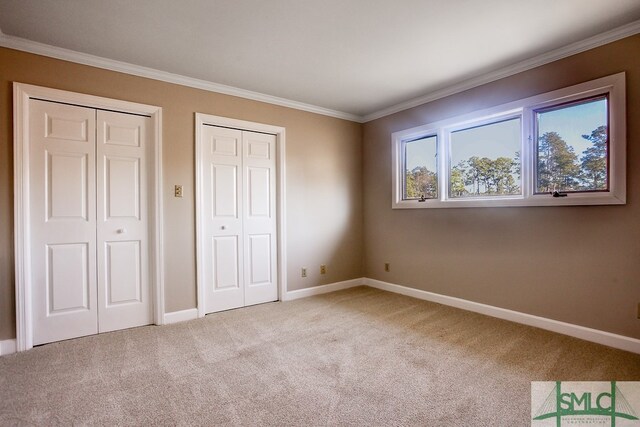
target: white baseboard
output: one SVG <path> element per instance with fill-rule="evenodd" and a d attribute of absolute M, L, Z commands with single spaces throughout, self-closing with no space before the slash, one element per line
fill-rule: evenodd
<path fill-rule="evenodd" d="M 287 301 L 318 295 L 354 287 L 363 285 L 363 278 L 354 279 L 328 284 L 296 290 L 288 291 L 283 297 L 283 301 Z"/>
<path fill-rule="evenodd" d="M 479 313 L 490 316 L 551 331 L 608 346 L 640 354 L 640 340 L 633 338 L 555 320 L 471 301 L 394 284 L 373 279 L 365 278 L 364 284 L 371 287 L 408 296 L 441 304 Z"/>
<path fill-rule="evenodd" d="M 10 340 L 6 340 L 0 341 L 0 356 L 14 353 L 17 351 L 16 340 L 17 339 L 8 339 Z"/>
<path fill-rule="evenodd" d="M 198 319 L 198 311 L 195 307 L 191 309 L 189 309 L 178 311 L 166 313 L 164 315 L 164 324 L 169 324 L 181 322 L 191 320 Z"/>

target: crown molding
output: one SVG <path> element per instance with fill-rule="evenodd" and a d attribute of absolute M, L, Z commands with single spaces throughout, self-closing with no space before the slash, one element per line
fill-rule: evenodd
<path fill-rule="evenodd" d="M 427 94 L 420 96 L 363 116 L 361 121 L 364 123 L 452 95 L 507 77 L 580 53 L 618 40 L 640 33 L 640 19 L 633 22 L 617 28 L 588 38 L 545 53 L 511 65 L 461 82 Z"/>
<path fill-rule="evenodd" d="M 213 92 L 252 100 L 304 111 L 356 122 L 362 122 L 361 116 L 278 97 L 199 79 L 105 58 L 45 44 L 5 34 L 0 30 L 0 47 L 8 48 L 76 63 L 161 81 Z"/>

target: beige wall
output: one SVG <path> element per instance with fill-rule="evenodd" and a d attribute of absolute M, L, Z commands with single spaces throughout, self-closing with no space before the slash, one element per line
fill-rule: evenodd
<path fill-rule="evenodd" d="M 12 86 L 13 81 L 160 106 L 163 110 L 163 144 L 165 261 L 166 311 L 174 311 L 196 307 L 195 269 L 194 130 L 194 113 L 199 112 L 286 127 L 288 285 L 290 290 L 355 278 L 362 276 L 362 165 L 361 124 L 272 105 L 103 70 L 7 49 L 0 49 L 0 340 L 15 338 L 13 233 Z M 184 199 L 173 198 L 173 184 L 184 184 Z M 301 266 L 309 267 L 309 275 L 305 280 L 299 275 Z M 328 264 L 328 274 L 319 276 L 319 264 Z"/>
<path fill-rule="evenodd" d="M 640 54 L 640 35 L 638 35 L 458 94 L 367 123 L 363 132 L 364 170 L 365 273 L 368 277 L 629 336 L 640 339 L 640 321 L 636 317 L 637 306 L 640 301 Z M 391 133 L 393 132 L 579 83 L 621 71 L 627 72 L 627 165 L 628 204 L 623 206 L 430 209 L 391 210 Z M 383 272 L 384 262 L 391 262 L 391 273 Z"/>

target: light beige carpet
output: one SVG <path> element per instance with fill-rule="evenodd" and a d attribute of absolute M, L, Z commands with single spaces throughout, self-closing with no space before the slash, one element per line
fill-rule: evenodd
<path fill-rule="evenodd" d="M 293 425 L 525 426 L 530 424 L 530 380 L 640 380 L 640 356 L 533 328 L 369 288 L 361 287 L 291 302 L 268 304 L 211 315 L 206 318 L 174 325 L 144 327 L 45 345 L 24 353 L 0 357 L 0 425 Z"/>

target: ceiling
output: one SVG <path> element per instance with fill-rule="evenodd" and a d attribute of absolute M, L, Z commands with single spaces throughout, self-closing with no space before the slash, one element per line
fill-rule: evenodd
<path fill-rule="evenodd" d="M 384 1 L 358 0 L 0 0 L 0 29 L 4 34 L 88 54 L 312 105 L 361 117 L 368 116 L 415 98 L 429 94 L 624 25 L 640 19 L 640 0 L 406 0 Z"/>

